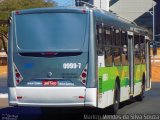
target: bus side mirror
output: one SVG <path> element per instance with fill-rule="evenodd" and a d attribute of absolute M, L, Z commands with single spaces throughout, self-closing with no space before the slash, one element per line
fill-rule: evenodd
<path fill-rule="evenodd" d="M 12 21 L 12 17 L 9 17 L 7 23 L 8 21 L 8 25 L 10 25 Z"/>

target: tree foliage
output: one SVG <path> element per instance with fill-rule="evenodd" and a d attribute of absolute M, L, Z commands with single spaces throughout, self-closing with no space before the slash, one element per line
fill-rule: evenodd
<path fill-rule="evenodd" d="M 1 20 L 5 20 L 7 21 L 11 13 L 11 11 L 26 9 L 35 8 L 49 7 L 53 7 L 57 5 L 56 2 L 51 1 L 53 0 L 0 0 L 0 21 L 1 23 Z M 6 39 L 8 38 L 5 38 L 9 35 L 7 35 L 8 31 L 8 26 L 5 24 L 0 23 L 0 36 L 0 40 L 4 42 L 0 42 L 0 44 L 2 43 L 6 43 Z"/>
<path fill-rule="evenodd" d="M 39 0 L 3 0 L 0 4 L 0 10 L 1 14 L 0 15 L 0 19 L 7 19 L 11 11 L 15 10 L 19 10 L 33 8 L 49 7 L 52 7 L 56 5 L 56 3 L 50 0 L 51 1 L 47 0 L 49 1 Z"/>

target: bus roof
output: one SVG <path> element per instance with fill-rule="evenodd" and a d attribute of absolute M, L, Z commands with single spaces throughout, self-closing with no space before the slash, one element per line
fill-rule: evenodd
<path fill-rule="evenodd" d="M 114 27 L 120 28 L 124 30 L 131 31 L 137 33 L 141 33 L 139 34 L 146 35 L 148 32 L 148 30 L 135 24 L 135 23 L 120 17 L 115 14 L 114 13 L 99 9 L 94 9 L 95 13 L 100 18 L 107 19 L 107 22 Z"/>
<path fill-rule="evenodd" d="M 42 13 L 57 12 L 62 13 L 60 12 L 67 13 L 72 13 L 70 12 L 75 13 L 83 13 L 88 11 L 89 10 L 85 7 L 53 7 L 55 8 L 51 7 L 49 8 L 35 8 L 31 9 L 19 10 L 13 12 L 16 14 L 27 14 Z"/>
<path fill-rule="evenodd" d="M 89 13 L 89 11 L 94 11 L 95 14 L 99 17 L 101 17 L 108 20 L 108 22 L 112 24 L 112 26 L 117 27 L 123 29 L 127 31 L 131 31 L 137 33 L 141 33 L 139 34 L 146 35 L 148 32 L 149 34 L 148 30 L 142 27 L 135 25 L 134 23 L 124 19 L 111 12 L 106 11 L 101 9 L 85 7 L 78 7 L 70 6 L 66 7 L 67 6 L 63 7 L 56 7 L 52 8 L 54 7 L 46 8 L 37 8 L 22 10 L 15 11 L 12 13 L 17 14 L 26 14 L 43 13 L 55 12 L 58 13 Z"/>

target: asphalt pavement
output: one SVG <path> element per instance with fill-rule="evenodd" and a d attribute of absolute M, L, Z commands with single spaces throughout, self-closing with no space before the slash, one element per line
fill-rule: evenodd
<path fill-rule="evenodd" d="M 123 103 L 122 104 L 120 109 L 118 113 L 119 114 L 160 114 L 160 82 L 152 82 L 152 86 L 151 90 L 150 90 L 146 92 L 145 93 L 143 101 L 140 102 L 136 101 L 133 99 L 129 101 L 127 101 Z"/>

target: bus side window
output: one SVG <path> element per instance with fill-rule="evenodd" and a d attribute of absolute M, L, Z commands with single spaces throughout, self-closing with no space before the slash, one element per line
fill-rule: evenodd
<path fill-rule="evenodd" d="M 134 35 L 134 60 L 135 64 L 140 64 L 140 45 L 139 47 L 140 36 L 138 35 Z"/>
<path fill-rule="evenodd" d="M 116 29 L 115 29 L 113 43 L 115 43 L 113 50 L 114 52 L 113 51 L 114 61 L 114 65 L 116 66 L 121 65 L 121 36 L 120 38 L 121 34 L 120 36 L 120 30 Z"/>
<path fill-rule="evenodd" d="M 146 61 L 145 58 L 145 37 L 144 36 L 140 36 L 140 45 L 141 57 L 141 61 L 144 65 Z"/>
<path fill-rule="evenodd" d="M 120 46 L 121 44 L 121 37 L 120 30 L 116 29 L 115 32 L 115 38 L 116 36 L 115 40 L 115 44 L 116 46 Z"/>
<path fill-rule="evenodd" d="M 97 43 L 96 42 L 97 46 L 96 44 L 97 49 L 98 63 L 98 67 L 104 67 L 104 63 L 105 65 L 104 60 L 104 56 L 103 43 L 102 45 L 103 39 L 103 31 L 102 24 L 98 23 L 97 22 L 96 29 Z"/>
<path fill-rule="evenodd" d="M 112 58 L 112 37 L 111 28 L 107 27 L 105 27 L 105 28 L 104 32 L 105 30 L 104 34 L 105 38 L 104 36 L 105 40 L 105 44 L 104 46 L 105 54 L 105 66 L 107 67 L 108 66 L 112 66 L 113 65 Z"/>
<path fill-rule="evenodd" d="M 100 43 L 99 38 L 99 25 L 97 23 L 96 28 L 96 35 L 97 45 Z"/>
<path fill-rule="evenodd" d="M 121 43 L 122 47 L 122 65 L 124 66 L 128 65 L 128 46 L 127 33 L 124 31 L 122 31 L 121 35 L 122 45 Z"/>
<path fill-rule="evenodd" d="M 96 31 L 97 41 L 97 45 L 102 45 L 102 25 L 101 24 L 97 24 L 96 27 Z"/>

